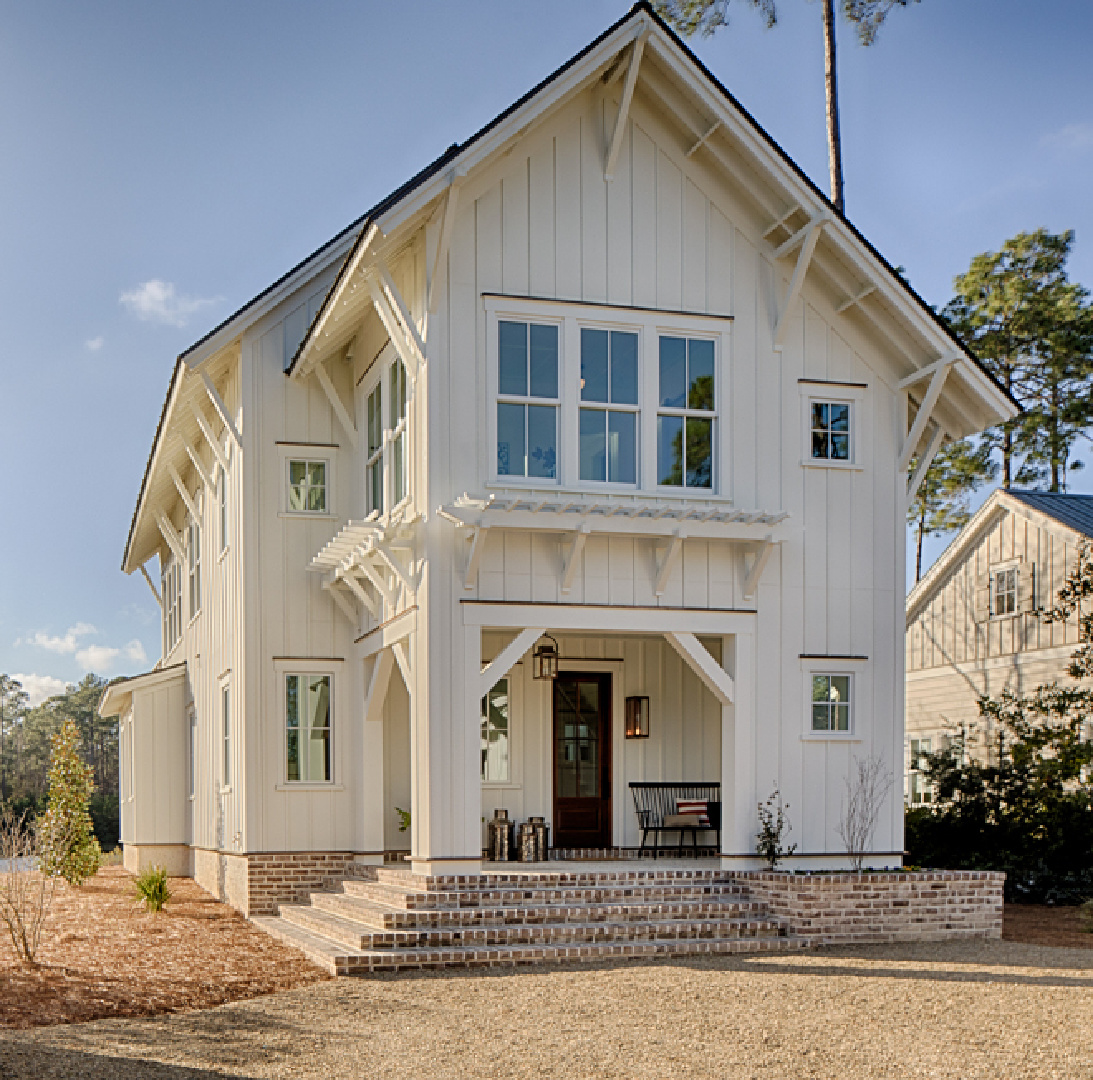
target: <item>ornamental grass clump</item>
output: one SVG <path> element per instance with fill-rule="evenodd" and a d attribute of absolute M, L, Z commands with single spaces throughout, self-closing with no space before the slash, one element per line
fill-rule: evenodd
<path fill-rule="evenodd" d="M 60 731 L 52 737 L 47 810 L 41 823 L 40 865 L 42 872 L 52 877 L 62 877 L 70 886 L 79 886 L 98 871 L 101 860 L 101 851 L 93 830 L 89 809 L 90 798 L 94 788 L 92 769 L 81 760 L 78 750 L 79 732 L 75 723 L 70 720 L 65 722 Z"/>
<path fill-rule="evenodd" d="M 135 879 L 134 886 L 139 898 L 148 910 L 154 912 L 160 912 L 170 899 L 172 894 L 168 886 L 168 877 L 166 868 L 161 866 L 151 866 L 142 871 Z"/>

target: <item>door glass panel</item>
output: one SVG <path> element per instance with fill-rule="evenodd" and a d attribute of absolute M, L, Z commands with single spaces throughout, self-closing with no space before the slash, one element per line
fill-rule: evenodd
<path fill-rule="evenodd" d="M 600 686 L 597 680 L 574 680 L 558 678 L 555 682 L 555 746 L 556 795 L 561 798 L 601 798 L 601 747 Z"/>

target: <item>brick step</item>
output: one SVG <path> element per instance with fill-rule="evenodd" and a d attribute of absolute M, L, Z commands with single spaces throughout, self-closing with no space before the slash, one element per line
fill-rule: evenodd
<path fill-rule="evenodd" d="M 422 948 L 470 948 L 527 945 L 575 945 L 638 941 L 655 941 L 693 939 L 729 939 L 749 937 L 780 936 L 781 925 L 773 920 L 754 917 L 633 923 L 550 923 L 387 931 L 376 931 L 312 905 L 282 905 L 279 912 L 286 921 L 355 950 Z"/>
<path fill-rule="evenodd" d="M 552 903 L 508 905 L 454 909 L 401 909 L 380 901 L 341 892 L 324 892 L 311 894 L 312 905 L 375 930 L 455 929 L 528 923 L 658 922 L 680 919 L 704 919 L 752 917 L 766 917 L 765 906 L 753 900 L 733 899 L 700 899 L 600 904 L 566 904 Z"/>
<path fill-rule="evenodd" d="M 660 941 L 569 945 L 528 945 L 487 947 L 354 950 L 281 918 L 257 917 L 253 922 L 279 940 L 300 950 L 313 962 L 335 975 L 361 975 L 370 973 L 429 968 L 487 966 L 510 966 L 529 963 L 594 962 L 608 960 L 725 954 L 786 952 L 806 947 L 803 939 L 793 936 L 680 939 Z"/>
<path fill-rule="evenodd" d="M 575 870 L 570 863 L 567 869 L 549 870 L 542 869 L 526 870 L 519 869 L 519 864 L 511 864 L 509 869 L 493 869 L 506 864 L 493 864 L 480 875 L 430 877 L 413 874 L 409 869 L 401 867 L 354 866 L 350 876 L 398 886 L 414 892 L 456 892 L 471 889 L 506 887 L 513 885 L 521 887 L 599 886 L 647 884 L 679 885 L 691 883 L 737 884 L 732 872 L 710 867 L 682 868 L 659 868 L 651 861 L 647 867 L 622 869 Z"/>
<path fill-rule="evenodd" d="M 603 883 L 580 885 L 539 883 L 534 885 L 513 882 L 494 887 L 463 888 L 456 891 L 412 891 L 415 883 L 399 884 L 349 878 L 342 880 L 342 887 L 347 894 L 379 901 L 404 910 L 446 908 L 453 909 L 521 904 L 550 903 L 597 903 L 702 899 L 748 899 L 747 890 L 736 883 L 695 881 Z"/>

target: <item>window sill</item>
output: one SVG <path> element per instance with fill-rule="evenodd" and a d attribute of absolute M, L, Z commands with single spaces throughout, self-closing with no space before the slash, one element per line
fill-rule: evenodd
<path fill-rule="evenodd" d="M 846 462 L 818 459 L 802 459 L 801 466 L 805 468 L 828 469 L 847 471 L 865 471 L 865 466 L 854 462 Z"/>
<path fill-rule="evenodd" d="M 514 790 L 512 791 L 522 790 L 522 784 L 507 782 L 490 782 L 484 781 L 480 784 L 483 790 Z"/>
<path fill-rule="evenodd" d="M 231 785 L 226 786 L 219 786 L 219 794 L 223 795 L 225 794 L 229 794 L 233 791 Z"/>
<path fill-rule="evenodd" d="M 284 782 L 274 785 L 274 790 L 278 791 L 305 792 L 341 792 L 345 790 L 344 785 L 331 783 Z"/>
<path fill-rule="evenodd" d="M 337 515 L 331 512 L 280 511 L 277 516 L 281 519 L 323 520 L 334 521 L 339 521 Z"/>
<path fill-rule="evenodd" d="M 852 732 L 824 732 L 820 731 L 812 732 L 811 731 L 801 735 L 801 741 L 832 742 L 863 742 L 862 737 Z"/>

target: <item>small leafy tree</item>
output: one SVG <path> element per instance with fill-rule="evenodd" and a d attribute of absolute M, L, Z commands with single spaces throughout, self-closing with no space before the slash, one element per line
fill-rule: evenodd
<path fill-rule="evenodd" d="M 776 786 L 769 799 L 758 804 L 758 816 L 760 827 L 757 837 L 756 851 L 766 862 L 771 871 L 775 870 L 779 861 L 792 855 L 798 845 L 792 844 L 787 848 L 783 846 L 783 840 L 792 829 L 786 812 L 790 805 L 782 803 L 779 790 Z"/>
<path fill-rule="evenodd" d="M 43 835 L 41 866 L 45 874 L 64 878 L 70 885 L 77 886 L 97 872 L 101 860 L 101 850 L 93 832 L 89 803 L 94 787 L 91 768 L 82 761 L 78 753 L 79 732 L 75 723 L 69 719 L 52 739 L 47 811 L 42 823 Z"/>

